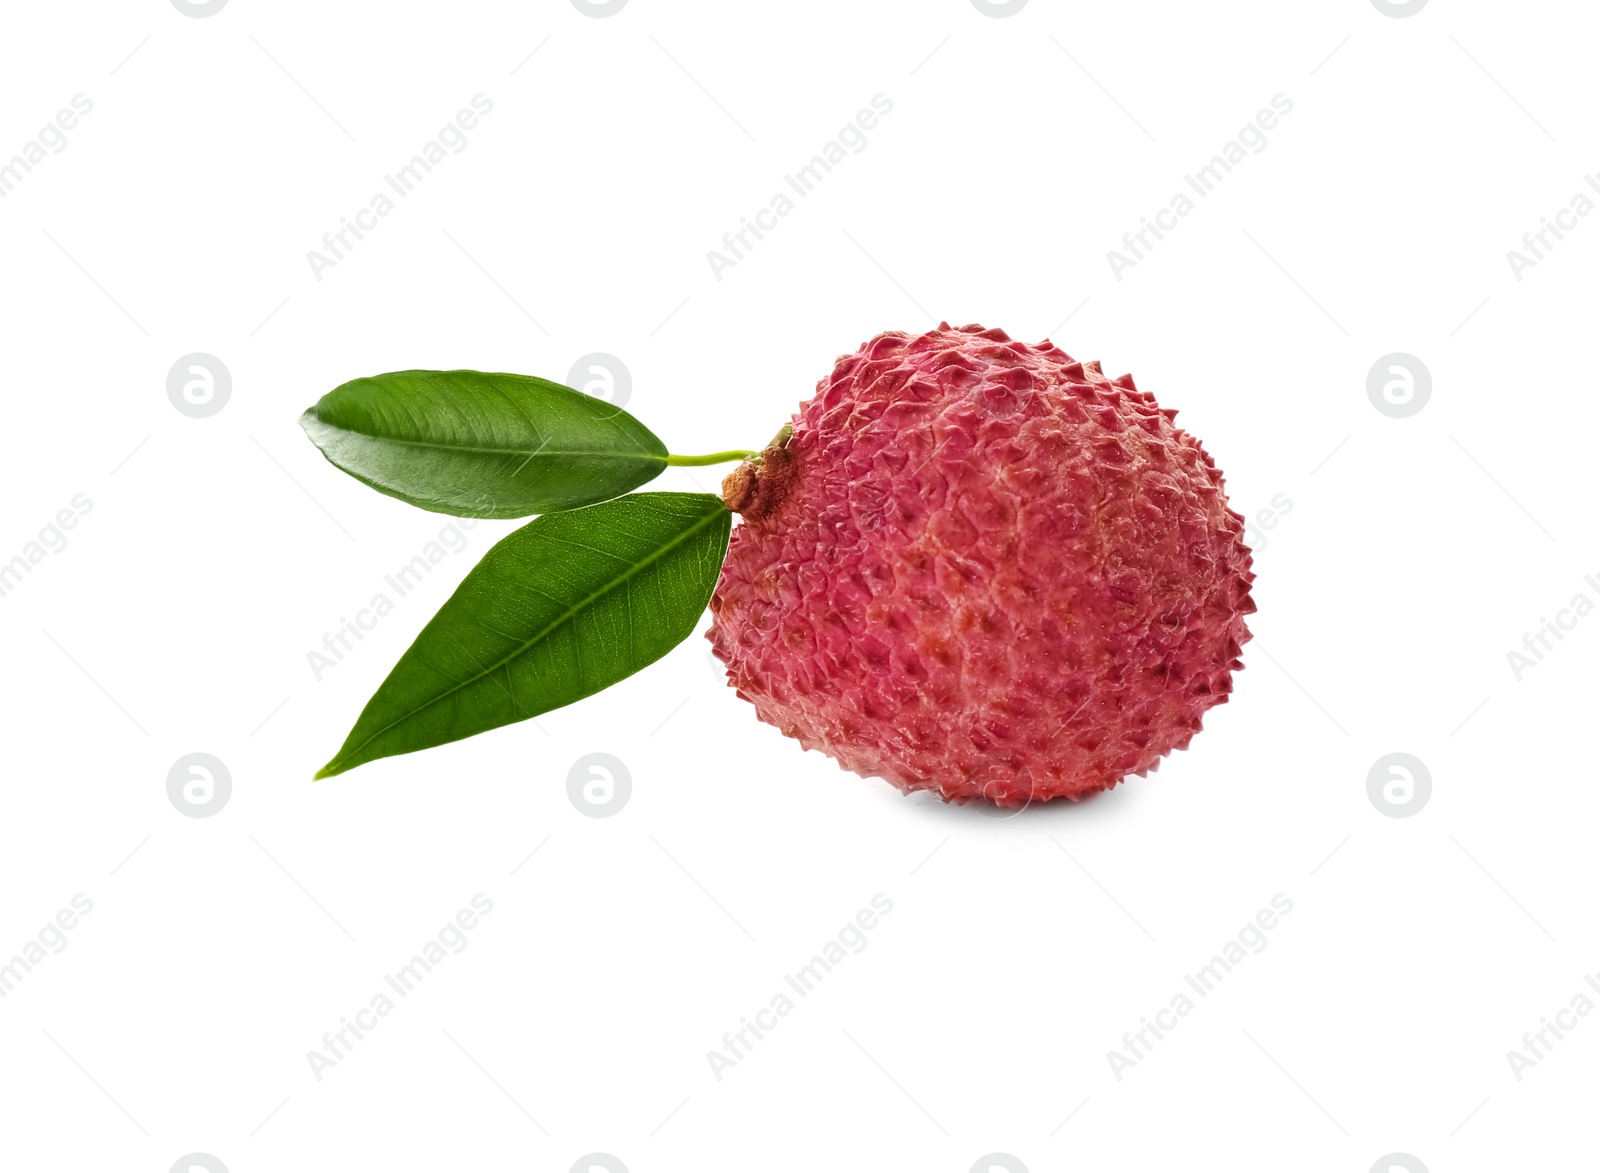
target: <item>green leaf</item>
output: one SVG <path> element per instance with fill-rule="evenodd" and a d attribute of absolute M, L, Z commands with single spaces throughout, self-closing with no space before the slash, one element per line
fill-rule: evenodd
<path fill-rule="evenodd" d="M 732 515 L 714 494 L 637 493 L 586 508 L 542 516 L 507 536 L 487 553 L 416 639 L 366 706 L 340 751 L 315 777 L 327 777 L 382 757 L 428 748 L 541 714 L 598 692 L 660 658 L 689 635 L 708 602 L 727 547 Z"/>
<path fill-rule="evenodd" d="M 585 506 L 619 496 L 656 477 L 667 465 L 667 449 L 655 435 L 622 409 L 562 385 L 529 376 L 468 371 L 402 371 L 353 380 L 331 391 L 301 417 L 301 425 L 331 463 L 376 490 L 434 512 L 481 518 L 512 518 Z"/>

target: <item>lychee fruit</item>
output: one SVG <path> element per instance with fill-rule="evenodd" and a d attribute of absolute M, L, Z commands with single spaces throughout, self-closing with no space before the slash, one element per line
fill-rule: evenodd
<path fill-rule="evenodd" d="M 978 799 L 1009 808 L 1052 798 L 1080 799 L 1155 768 L 1168 751 L 1187 747 L 1208 708 L 1227 701 L 1244 642 L 1253 576 L 1240 515 L 1228 507 L 1221 473 L 1198 442 L 1127 375 L 1112 380 L 1048 342 L 1024 345 L 997 329 L 941 325 L 921 335 L 885 331 L 839 361 L 777 440 L 724 481 L 723 500 L 741 516 L 712 598 L 710 639 L 731 683 L 764 721 L 853 771 L 956 802 Z"/>

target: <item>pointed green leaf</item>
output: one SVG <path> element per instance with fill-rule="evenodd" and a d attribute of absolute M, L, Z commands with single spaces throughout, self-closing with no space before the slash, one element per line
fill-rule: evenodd
<path fill-rule="evenodd" d="M 580 507 L 617 497 L 656 477 L 666 466 L 667 450 L 659 439 L 630 415 L 602 400 L 537 377 L 467 371 L 402 371 L 353 380 L 331 391 L 301 417 L 301 425 L 331 463 L 377 490 L 433 512 L 481 518 L 511 518 Z"/>
<path fill-rule="evenodd" d="M 544 713 L 600 691 L 656 660 L 688 636 L 709 601 L 728 543 L 732 515 L 714 494 L 635 493 L 602 504 L 538 517 L 494 546 L 427 625 L 366 706 L 338 754 L 316 775 L 320 779 L 386 756 L 428 748 Z"/>

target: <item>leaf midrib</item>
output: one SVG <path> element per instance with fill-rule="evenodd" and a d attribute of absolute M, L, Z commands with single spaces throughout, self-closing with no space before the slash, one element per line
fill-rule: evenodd
<path fill-rule="evenodd" d="M 598 457 L 615 458 L 620 455 L 616 450 L 602 451 L 541 447 L 533 450 L 511 449 L 446 444 L 364 432 L 314 416 L 318 423 L 325 427 L 347 434 L 377 441 L 448 452 L 473 453 L 526 457 L 530 460 L 547 452 L 552 456 L 573 457 Z M 666 466 L 667 458 L 665 453 L 659 455 L 643 450 L 633 450 L 620 453 L 622 457 L 653 460 Z"/>
<path fill-rule="evenodd" d="M 421 705 L 402 714 L 367 737 L 347 755 L 342 754 L 328 764 L 337 765 L 358 754 L 376 739 L 396 726 L 468 686 L 490 677 L 498 670 L 528 651 L 532 646 L 569 621 L 581 610 L 597 599 L 609 593 L 713 522 L 720 520 L 720 512 L 711 510 L 700 520 L 646 558 L 570 607 L 538 633 L 489 667 L 431 698 Z"/>

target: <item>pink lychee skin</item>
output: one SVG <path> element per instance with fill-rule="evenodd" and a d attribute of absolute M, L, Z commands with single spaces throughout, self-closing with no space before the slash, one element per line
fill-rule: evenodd
<path fill-rule="evenodd" d="M 1127 375 L 1111 380 L 1047 342 L 1023 345 L 997 329 L 941 326 L 922 335 L 884 332 L 840 360 L 794 418 L 791 438 L 727 478 L 725 498 L 742 513 L 713 597 L 710 639 L 731 683 L 765 721 L 850 770 L 961 803 L 976 798 L 1009 807 L 1060 797 L 1079 799 L 1154 768 L 1171 749 L 1187 747 L 1208 708 L 1227 701 L 1247 631 L 1252 573 L 1240 515 L 1228 508 L 1221 474 L 1199 443 Z"/>

